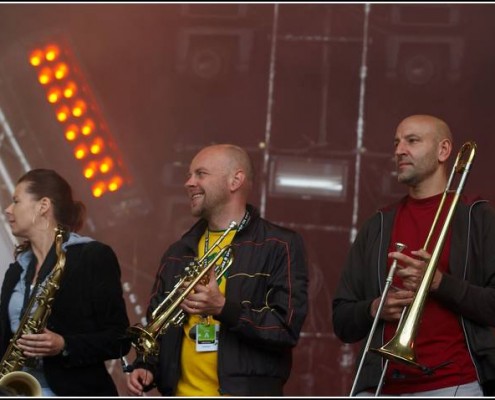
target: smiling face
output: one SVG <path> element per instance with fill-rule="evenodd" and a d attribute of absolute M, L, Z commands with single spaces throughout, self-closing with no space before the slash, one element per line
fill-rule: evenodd
<path fill-rule="evenodd" d="M 25 238 L 29 238 L 35 224 L 38 214 L 39 216 L 40 200 L 35 199 L 34 195 L 27 191 L 29 182 L 21 182 L 16 187 L 13 196 L 13 202 L 5 209 L 7 220 L 10 225 L 12 233 L 15 236 Z"/>
<path fill-rule="evenodd" d="M 209 147 L 202 150 L 195 156 L 190 165 L 188 178 L 185 184 L 186 189 L 189 196 L 191 212 L 193 216 L 209 219 L 217 213 L 220 213 L 223 208 L 230 200 L 230 191 L 229 180 L 231 176 L 232 168 L 231 163 L 224 151 L 217 147 Z"/>

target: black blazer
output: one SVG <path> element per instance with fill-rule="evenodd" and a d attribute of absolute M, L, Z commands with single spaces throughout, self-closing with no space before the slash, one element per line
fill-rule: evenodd
<path fill-rule="evenodd" d="M 108 246 L 96 241 L 81 244 L 76 244 L 67 247 L 65 267 L 60 287 L 55 296 L 50 317 L 47 322 L 47 328 L 63 336 L 66 341 L 67 354 L 43 358 L 44 371 L 50 388 L 59 396 L 118 396 L 117 389 L 105 365 L 105 360 L 116 359 L 130 351 L 130 342 L 124 339 L 125 331 L 129 324 L 122 288 L 120 267 L 114 251 Z M 5 274 L 0 299 L 0 352 L 3 356 L 8 346 L 11 336 L 8 309 L 9 299 L 21 273 L 21 267 L 17 261 L 10 265 Z"/>

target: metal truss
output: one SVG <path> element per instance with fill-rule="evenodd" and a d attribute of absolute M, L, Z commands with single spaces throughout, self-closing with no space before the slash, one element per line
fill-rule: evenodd
<path fill-rule="evenodd" d="M 31 169 L 30 165 L 25 155 L 15 137 L 6 116 L 0 106 L 0 205 L 3 211 L 10 203 L 12 194 L 15 188 L 15 182 L 21 174 Z M 0 239 L 4 242 L 7 247 L 14 246 L 17 242 L 15 238 L 11 233 L 10 228 L 2 211 L 0 214 Z"/>

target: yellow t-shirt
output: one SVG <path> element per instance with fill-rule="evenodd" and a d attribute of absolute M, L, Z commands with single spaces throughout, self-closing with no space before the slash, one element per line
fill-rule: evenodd
<path fill-rule="evenodd" d="M 199 315 L 190 315 L 183 327 L 184 331 L 184 339 L 182 344 L 181 359 L 181 376 L 178 383 L 177 396 L 219 396 L 219 385 L 217 371 L 217 351 L 200 352 L 196 351 L 196 344 L 195 339 L 191 338 L 189 334 L 192 328 L 203 320 Z M 208 243 L 210 247 L 218 240 L 224 231 L 213 232 L 207 230 L 200 240 L 198 246 L 198 255 L 201 258 L 205 252 L 205 240 L 208 231 Z M 231 230 L 218 246 L 223 247 L 231 243 L 235 234 L 235 230 Z M 219 287 L 222 294 L 226 293 L 225 292 L 226 279 L 224 275 L 219 283 Z M 219 248 L 211 252 L 208 258 L 213 259 L 215 255 L 221 249 Z M 210 324 L 220 324 L 215 320 L 210 316 L 208 319 Z M 223 256 L 215 263 L 218 265 L 222 264 Z"/>

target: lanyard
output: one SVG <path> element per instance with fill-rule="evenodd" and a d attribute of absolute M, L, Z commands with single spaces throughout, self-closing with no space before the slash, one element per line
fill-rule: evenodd
<path fill-rule="evenodd" d="M 226 252 L 220 265 L 215 267 L 215 272 L 223 271 L 225 267 L 229 261 L 232 252 L 232 248 L 229 248 Z M 235 234 L 243 229 L 248 223 L 250 219 L 250 215 L 247 209 L 243 217 Z M 207 226 L 205 238 L 204 253 L 206 254 L 209 249 L 209 229 Z M 204 262 L 206 266 L 208 262 L 206 259 Z M 222 278 L 219 276 L 217 276 L 217 279 Z"/>
<path fill-rule="evenodd" d="M 26 310 L 26 308 L 30 300 L 30 297 L 32 292 L 31 287 L 32 283 L 35 273 L 36 265 L 37 261 L 35 257 L 33 256 L 27 268 L 25 275 L 25 288 L 23 304 L 22 309 L 20 314 L 20 318 L 21 320 Z"/>

